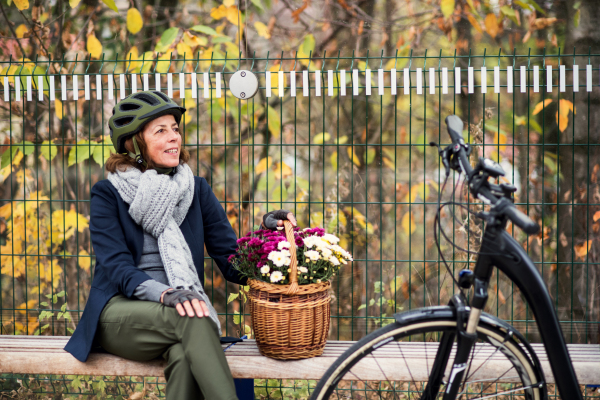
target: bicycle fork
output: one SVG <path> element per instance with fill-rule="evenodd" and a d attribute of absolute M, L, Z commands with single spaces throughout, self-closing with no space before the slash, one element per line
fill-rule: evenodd
<path fill-rule="evenodd" d="M 436 399 L 448 364 L 453 344 L 456 338 L 457 350 L 443 396 L 443 400 L 454 400 L 461 388 L 463 378 L 467 372 L 469 357 L 477 337 L 476 329 L 484 306 L 487 300 L 487 281 L 475 278 L 474 282 L 475 290 L 472 302 L 472 307 L 468 307 L 462 294 L 454 295 L 450 301 L 450 305 L 456 310 L 457 326 L 456 331 L 449 331 L 443 334 L 435 359 L 431 375 L 432 381 L 428 382 L 427 390 L 421 400 Z"/>

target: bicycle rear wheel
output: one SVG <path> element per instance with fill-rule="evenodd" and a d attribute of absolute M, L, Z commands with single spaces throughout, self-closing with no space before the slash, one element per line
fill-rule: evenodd
<path fill-rule="evenodd" d="M 311 400 L 338 399 L 442 399 L 450 375 L 456 347 L 457 322 L 451 307 L 432 307 L 406 313 L 396 322 L 371 333 L 353 345 L 329 368 L 312 393 Z M 492 324 L 492 317 L 481 319 L 477 332 L 478 339 L 472 350 L 457 399 L 493 399 L 545 400 L 547 396 L 543 375 L 537 361 L 533 361 L 526 344 L 519 340 L 520 335 L 506 324 Z"/>

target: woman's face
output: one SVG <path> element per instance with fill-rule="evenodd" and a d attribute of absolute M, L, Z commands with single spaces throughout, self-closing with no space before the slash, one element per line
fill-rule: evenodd
<path fill-rule="evenodd" d="M 164 168 L 169 168 L 179 166 L 179 161 L 181 146 L 181 137 L 178 126 L 173 115 L 164 115 L 149 122 L 143 129 L 143 135 L 147 148 L 147 155 L 157 167 Z"/>

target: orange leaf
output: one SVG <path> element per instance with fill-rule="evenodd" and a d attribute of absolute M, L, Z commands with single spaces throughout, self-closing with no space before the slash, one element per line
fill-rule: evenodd
<path fill-rule="evenodd" d="M 587 241 L 587 242 L 580 245 L 575 245 L 574 248 L 576 259 L 580 259 L 584 260 L 588 253 L 591 248 L 593 242 L 593 238 Z"/>
<path fill-rule="evenodd" d="M 559 112 L 556 112 L 556 119 L 559 126 L 560 131 L 563 132 L 565 131 L 568 125 L 568 117 L 560 117 L 559 119 Z"/>
<path fill-rule="evenodd" d="M 532 115 L 537 115 L 544 107 L 552 102 L 552 99 L 547 99 L 542 102 L 539 102 L 534 108 Z"/>
<path fill-rule="evenodd" d="M 477 20 L 473 15 L 469 13 L 468 15 L 468 19 L 471 24 L 478 32 L 483 33 L 482 27 L 481 26 Z"/>
<path fill-rule="evenodd" d="M 299 7 L 299 8 L 292 12 L 292 14 L 291 14 L 294 20 L 294 23 L 297 23 L 299 21 L 300 15 L 308 6 L 308 1 L 306 0 L 304 0 L 303 5 Z"/>
<path fill-rule="evenodd" d="M 494 13 L 490 13 L 486 16 L 484 21 L 487 33 L 494 39 L 497 35 L 499 31 L 498 23 L 496 15 Z"/>
<path fill-rule="evenodd" d="M 595 213 L 593 217 L 593 221 L 596 222 L 600 219 L 600 211 L 599 211 L 595 212 Z"/>

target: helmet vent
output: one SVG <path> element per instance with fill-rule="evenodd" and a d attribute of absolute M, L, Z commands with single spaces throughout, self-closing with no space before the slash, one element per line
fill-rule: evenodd
<path fill-rule="evenodd" d="M 169 103 L 170 101 L 168 97 L 162 93 L 158 91 L 154 91 L 153 93 L 154 93 L 160 97 L 161 98 L 166 102 Z"/>
<path fill-rule="evenodd" d="M 140 100 L 152 106 L 160 105 L 159 100 L 158 102 L 156 98 L 145 93 L 141 93 L 134 95 L 133 98 Z"/>
<path fill-rule="evenodd" d="M 130 103 L 123 103 L 119 105 L 119 108 L 121 112 L 134 111 L 139 109 L 143 106 L 138 105 L 140 104 Z"/>
<path fill-rule="evenodd" d="M 130 116 L 125 116 L 116 119 L 113 121 L 115 126 L 115 127 L 119 128 L 127 125 L 134 121 L 134 117 Z"/>

